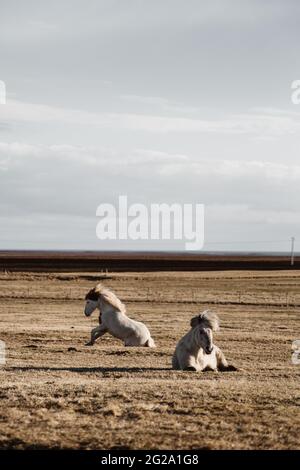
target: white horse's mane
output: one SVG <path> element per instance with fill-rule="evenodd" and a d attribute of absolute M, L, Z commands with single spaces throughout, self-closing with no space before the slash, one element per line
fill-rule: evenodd
<path fill-rule="evenodd" d="M 209 310 L 206 310 L 197 316 L 192 318 L 191 321 L 191 326 L 194 327 L 198 325 L 208 328 L 209 328 L 213 331 L 217 331 L 219 328 L 219 319 L 216 313 L 213 312 Z"/>
<path fill-rule="evenodd" d="M 125 305 L 124 305 L 116 295 L 116 294 L 102 284 L 100 283 L 95 286 L 96 287 L 89 292 L 93 292 L 94 294 L 102 297 L 104 301 L 119 311 L 123 313 L 127 312 L 126 311 Z M 88 296 L 90 294 L 87 294 L 87 298 Z"/>

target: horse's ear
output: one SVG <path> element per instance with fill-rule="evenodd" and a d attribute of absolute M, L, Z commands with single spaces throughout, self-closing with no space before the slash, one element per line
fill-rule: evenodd
<path fill-rule="evenodd" d="M 193 317 L 190 322 L 190 326 L 193 328 L 197 326 L 199 323 L 199 317 L 198 315 L 194 317 Z"/>

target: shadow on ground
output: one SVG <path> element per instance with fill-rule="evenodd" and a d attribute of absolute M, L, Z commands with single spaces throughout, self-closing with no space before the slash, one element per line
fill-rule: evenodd
<path fill-rule="evenodd" d="M 14 367 L 6 368 L 7 371 L 46 371 L 44 372 L 53 371 L 66 371 L 80 373 L 103 372 L 101 373 L 114 372 L 122 372 L 137 373 L 151 371 L 171 371 L 171 368 L 163 367 L 46 367 L 24 366 L 20 366 L 18 367 Z"/>

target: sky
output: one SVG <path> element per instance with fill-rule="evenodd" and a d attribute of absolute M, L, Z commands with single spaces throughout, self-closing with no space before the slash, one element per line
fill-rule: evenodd
<path fill-rule="evenodd" d="M 205 204 L 205 250 L 289 251 L 291 236 L 300 237 L 300 163 L 299 158 L 300 106 L 291 102 L 291 83 L 300 78 L 299 31 L 300 3 L 296 0 L 150 0 L 54 0 L 50 2 L 34 0 L 24 2 L 0 0 L 0 79 L 6 84 L 6 104 L 0 104 L 0 249 L 81 249 L 85 250 L 126 249 L 183 249 L 179 241 L 102 241 L 96 238 L 96 208 L 103 203 L 117 204 L 119 195 L 127 195 L 130 204 L 175 203 Z"/>

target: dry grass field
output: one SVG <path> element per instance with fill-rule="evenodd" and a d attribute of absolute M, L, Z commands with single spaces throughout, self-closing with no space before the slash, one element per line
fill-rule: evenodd
<path fill-rule="evenodd" d="M 11 448 L 152 449 L 300 449 L 300 367 L 291 364 L 291 342 L 300 337 L 300 271 L 228 271 L 227 272 L 123 273 L 107 275 L 103 282 L 114 290 L 125 303 L 131 317 L 147 322 L 158 348 L 126 348 L 117 340 L 107 335 L 99 339 L 94 347 L 85 347 L 91 328 L 97 324 L 97 314 L 90 320 L 83 316 L 84 294 L 102 277 L 96 273 L 1 273 L 0 278 L 0 339 L 7 343 L 7 363 L 0 368 L 0 448 Z M 207 372 L 203 373 L 171 371 L 171 358 L 176 342 L 188 329 L 191 316 L 208 307 L 215 309 L 221 320 L 221 331 L 215 334 L 215 343 L 222 347 L 229 361 L 240 369 L 236 372 L 220 373 Z"/>

